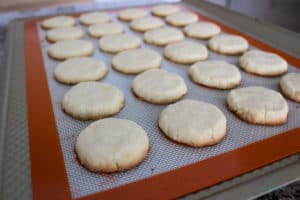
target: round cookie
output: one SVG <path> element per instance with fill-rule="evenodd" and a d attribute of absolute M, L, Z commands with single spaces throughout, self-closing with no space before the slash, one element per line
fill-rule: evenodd
<path fill-rule="evenodd" d="M 125 50 L 138 48 L 141 44 L 141 40 L 136 36 L 128 34 L 118 34 L 114 35 L 110 35 L 102 37 L 99 41 L 99 46 L 102 51 L 112 53 L 117 53 Z"/>
<path fill-rule="evenodd" d="M 202 62 L 198 62 L 193 65 L 189 68 L 189 74 L 191 79 L 195 82 L 202 85 L 213 88 L 220 89 L 231 89 L 240 85 L 241 79 L 241 75 L 237 67 L 233 65 L 223 61 L 204 61 Z"/>
<path fill-rule="evenodd" d="M 125 103 L 125 99 L 122 91 L 119 89 L 111 85 L 106 83 L 95 82 L 82 82 L 72 87 L 64 96 L 62 102 L 62 109 L 68 114 L 77 119 L 84 120 L 93 120 L 102 118 L 113 115 L 117 113 L 124 107 Z"/>
<path fill-rule="evenodd" d="M 58 28 L 52 29 L 47 31 L 46 36 L 48 41 L 55 42 L 63 40 L 74 39 L 80 39 L 84 37 L 84 34 L 82 29 L 78 27 L 60 27 Z"/>
<path fill-rule="evenodd" d="M 113 118 L 108 118 L 93 122 L 79 134 L 76 142 L 75 149 L 76 153 L 81 164 L 91 171 L 110 173 L 130 169 L 142 162 L 146 157 L 150 147 L 148 135 L 141 126 L 130 120 Z"/>
<path fill-rule="evenodd" d="M 98 23 L 91 25 L 88 29 L 88 33 L 93 37 L 100 38 L 104 36 L 118 34 L 120 34 L 124 32 L 124 26 L 120 23 Z"/>
<path fill-rule="evenodd" d="M 62 40 L 64 41 L 59 41 L 51 45 L 48 49 L 48 55 L 53 58 L 61 60 L 73 57 L 79 57 L 92 55 L 94 51 L 93 46 L 93 45 L 90 41 L 80 40 Z"/>
<path fill-rule="evenodd" d="M 177 74 L 158 69 L 151 69 L 153 70 L 148 70 L 136 76 L 132 83 L 132 89 L 135 95 L 141 99 L 148 102 L 156 104 L 165 104 L 177 101 L 179 99 L 184 96 L 187 92 L 187 88 L 183 79 Z"/>
<path fill-rule="evenodd" d="M 137 49 L 128 50 L 121 52 L 115 56 L 114 56 L 112 60 L 112 64 L 113 68 L 120 72 L 127 74 L 137 74 L 153 68 L 159 68 L 161 64 L 162 59 L 159 53 L 150 49 L 144 48 L 140 48 L 138 49 Z"/>
<path fill-rule="evenodd" d="M 111 17 L 108 13 L 104 12 L 91 12 L 87 13 L 84 13 L 80 15 L 79 19 L 82 24 L 87 25 L 91 25 L 97 23 L 102 23 L 109 22 L 111 21 Z"/>
<path fill-rule="evenodd" d="M 198 39 L 208 39 L 219 34 L 221 31 L 220 27 L 217 25 L 213 23 L 209 22 L 196 22 L 198 23 L 191 24 L 187 26 L 184 28 L 184 32 L 187 36 Z"/>
<path fill-rule="evenodd" d="M 45 29 L 51 29 L 61 27 L 72 26 L 76 25 L 74 24 L 76 23 L 74 18 L 70 16 L 55 16 L 57 17 L 52 17 L 47 19 L 42 22 L 41 26 Z"/>
<path fill-rule="evenodd" d="M 173 141 L 177 142 L 191 146 L 198 147 L 204 146 L 211 145 L 218 143 L 225 137 L 226 131 L 226 119 L 222 111 L 215 106 L 215 105 L 200 101 L 192 100 L 188 99 L 186 100 L 182 100 L 174 104 L 167 106 L 161 113 L 159 119 L 159 127 L 167 137 Z"/>
<path fill-rule="evenodd" d="M 242 88 L 234 89 L 230 91 L 227 97 L 227 102 L 229 110 L 233 112 L 240 118 L 250 123 L 256 124 L 267 125 L 278 125 L 286 123 L 287 119 L 288 111 L 288 105 L 286 101 L 281 94 L 273 90 L 268 89 L 263 87 L 246 87 Z"/>
<path fill-rule="evenodd" d="M 133 20 L 130 24 L 130 28 L 136 31 L 141 32 L 149 31 L 150 30 L 159 28 L 163 26 L 164 24 L 164 23 L 160 18 L 156 17 L 149 16 L 147 17 L 141 18 Z"/>
<path fill-rule="evenodd" d="M 84 57 L 80 57 L 76 58 L 71 58 L 65 61 L 58 64 L 54 72 L 54 75 L 56 79 L 60 82 L 68 84 L 75 84 L 80 82 L 89 81 L 94 81 L 102 79 L 108 72 L 108 70 L 103 62 L 95 59 L 94 58 Z"/>
<path fill-rule="evenodd" d="M 166 18 L 166 22 L 174 26 L 186 26 L 186 25 L 194 23 L 198 21 L 198 16 L 196 14 L 189 12 L 176 12 L 176 13 L 168 15 Z"/>
<path fill-rule="evenodd" d="M 276 54 L 271 53 L 258 50 L 250 50 L 241 56 L 239 62 L 242 69 L 247 72 L 253 74 L 263 76 L 276 76 L 281 75 L 287 72 L 288 68 L 288 65 L 286 61 L 278 55 Z"/>
<path fill-rule="evenodd" d="M 280 82 L 280 86 L 283 93 L 286 96 L 292 100 L 297 102 L 300 103 L 300 74 L 298 73 L 289 73 L 287 74 L 281 78 Z"/>
<path fill-rule="evenodd" d="M 210 39 L 208 43 L 208 47 L 213 51 L 217 52 L 218 53 L 230 55 L 235 55 L 240 54 L 248 50 L 248 44 L 247 40 L 242 37 L 237 35 L 221 34 L 222 35 L 218 35 Z"/>
<path fill-rule="evenodd" d="M 129 9 L 124 9 L 120 11 L 118 16 L 119 18 L 120 19 L 124 21 L 132 21 L 132 20 L 145 17 L 147 15 L 147 11 L 143 9 L 139 8 L 127 8 Z"/>
<path fill-rule="evenodd" d="M 162 4 L 155 6 L 151 8 L 152 14 L 153 14 L 157 16 L 164 17 L 177 12 L 181 10 L 180 9 L 178 6 L 170 4 Z"/>
<path fill-rule="evenodd" d="M 199 61 L 204 60 L 208 58 L 208 53 L 207 49 L 204 45 L 192 41 L 188 41 L 184 40 L 179 42 L 167 45 L 164 50 L 164 56 L 170 60 L 176 63 L 185 64 L 190 64 Z"/>
<path fill-rule="evenodd" d="M 176 42 L 178 42 L 184 39 L 184 35 L 183 34 L 179 29 L 170 27 L 163 27 L 158 29 L 147 31 L 144 35 L 144 39 L 147 43 L 161 46 L 169 44 Z"/>

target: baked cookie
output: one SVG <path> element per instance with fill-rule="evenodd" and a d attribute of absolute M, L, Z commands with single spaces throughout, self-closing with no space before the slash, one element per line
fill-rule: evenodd
<path fill-rule="evenodd" d="M 94 81 L 102 79 L 108 72 L 107 68 L 103 62 L 90 57 L 80 57 L 76 58 L 71 58 L 65 61 L 58 64 L 54 72 L 55 79 L 62 83 L 71 84 L 75 84 L 80 82 L 89 81 Z"/>
<path fill-rule="evenodd" d="M 221 31 L 220 27 L 217 25 L 213 23 L 209 22 L 199 22 L 192 24 L 188 25 L 184 28 L 184 32 L 187 36 L 198 39 L 208 39 L 219 34 Z"/>
<path fill-rule="evenodd" d="M 126 8 L 128 9 L 124 9 L 120 11 L 118 16 L 119 18 L 120 19 L 124 21 L 132 21 L 132 20 L 145 17 L 147 15 L 147 11 L 143 9 L 139 8 Z"/>
<path fill-rule="evenodd" d="M 115 22 L 117 23 L 97 23 L 90 26 L 89 25 L 88 32 L 92 37 L 100 38 L 104 36 L 118 34 L 120 34 L 124 32 L 124 28 L 123 24 L 119 23 Z"/>
<path fill-rule="evenodd" d="M 57 59 L 62 60 L 73 57 L 79 57 L 92 55 L 94 51 L 93 45 L 90 41 L 80 40 L 62 40 L 64 41 L 59 41 L 51 45 L 48 49 L 48 55 L 53 58 Z"/>
<path fill-rule="evenodd" d="M 165 108 L 161 113 L 159 119 L 159 127 L 167 137 L 173 141 L 177 142 L 191 146 L 198 147 L 204 146 L 211 145 L 218 143 L 225 137 L 226 131 L 226 119 L 222 111 L 215 106 L 215 105 L 200 101 L 186 99 L 170 105 Z"/>
<path fill-rule="evenodd" d="M 286 61 L 278 55 L 273 53 L 266 52 L 259 50 L 251 50 L 242 55 L 239 60 L 240 66 L 244 71 L 245 71 L 252 74 L 263 76 L 276 76 L 281 75 L 287 72 L 288 68 L 288 65 Z"/>
<path fill-rule="evenodd" d="M 170 4 L 162 4 L 152 7 L 151 12 L 152 10 L 152 14 L 157 16 L 164 17 L 177 12 L 181 10 L 180 9 L 179 6 Z"/>
<path fill-rule="evenodd" d="M 208 47 L 213 51 L 217 52 L 218 53 L 230 55 L 235 55 L 240 54 L 248 50 L 248 43 L 246 39 L 242 37 L 237 35 L 221 34 L 222 35 L 218 35 L 210 39 L 208 43 Z"/>
<path fill-rule="evenodd" d="M 288 105 L 286 101 L 281 94 L 273 90 L 262 87 L 246 87 L 244 88 L 234 89 L 230 91 L 227 97 L 227 102 L 229 110 L 233 112 L 240 118 L 250 123 L 256 124 L 267 125 L 278 125 L 286 123 L 288 114 Z"/>
<path fill-rule="evenodd" d="M 148 31 L 150 30 L 159 28 L 163 26 L 164 24 L 163 20 L 159 19 L 161 18 L 150 16 L 146 17 L 133 20 L 130 24 L 130 28 L 135 31 L 142 32 Z"/>
<path fill-rule="evenodd" d="M 99 41 L 99 46 L 102 51 L 110 53 L 117 53 L 125 50 L 138 48 L 141 44 L 141 39 L 140 41 L 139 37 L 129 34 L 116 34 L 114 35 L 110 35 L 102 37 Z"/>
<path fill-rule="evenodd" d="M 158 69 L 151 69 L 153 70 L 148 70 L 136 76 L 132 83 L 132 90 L 136 96 L 145 101 L 156 104 L 164 104 L 171 103 L 176 101 L 182 97 L 187 93 L 187 88 L 183 79 L 177 74 Z"/>
<path fill-rule="evenodd" d="M 166 22 L 174 26 L 186 26 L 186 25 L 194 23 L 198 21 L 198 16 L 196 14 L 189 12 L 176 12 L 176 13 L 168 15 L 166 18 Z"/>
<path fill-rule="evenodd" d="M 287 74 L 281 78 L 280 82 L 280 86 L 283 93 L 286 96 L 292 100 L 297 102 L 300 103 L 300 74 L 298 73 L 289 73 Z"/>
<path fill-rule="evenodd" d="M 60 27 L 58 28 L 52 29 L 47 31 L 46 36 L 48 41 L 53 42 L 62 41 L 60 40 L 77 39 L 82 39 L 84 36 L 83 30 L 79 27 Z"/>
<path fill-rule="evenodd" d="M 144 41 L 150 44 L 157 45 L 161 46 L 169 44 L 176 42 L 178 42 L 184 39 L 184 36 L 180 29 L 169 27 L 163 27 L 158 29 L 147 31 L 144 35 Z"/>
<path fill-rule="evenodd" d="M 202 44 L 191 41 L 184 40 L 179 42 L 170 44 L 165 47 L 164 52 L 164 56 L 170 60 L 170 61 L 181 64 L 189 64 L 194 63 L 198 61 L 205 60 L 208 58 L 208 53 L 207 48 L 203 45 Z"/>
<path fill-rule="evenodd" d="M 189 68 L 189 74 L 191 79 L 195 82 L 202 85 L 213 88 L 220 89 L 231 89 L 240 85 L 241 79 L 241 75 L 237 67 L 224 61 L 210 60 L 208 61 L 198 62 L 193 65 Z"/>
<path fill-rule="evenodd" d="M 91 25 L 97 23 L 104 23 L 109 22 L 111 21 L 111 17 L 108 13 L 104 12 L 91 12 L 87 13 L 84 13 L 80 15 L 79 19 L 82 24 L 87 25 Z"/>
<path fill-rule="evenodd" d="M 60 27 L 73 26 L 74 26 L 76 22 L 74 18 L 70 16 L 56 16 L 44 20 L 41 25 L 44 29 L 51 29 Z"/>
<path fill-rule="evenodd" d="M 114 56 L 112 60 L 112 64 L 113 68 L 120 72 L 127 74 L 137 74 L 153 68 L 159 68 L 161 64 L 162 60 L 160 54 L 153 50 L 145 48 L 140 48 L 138 49 L 127 50 L 122 52 L 121 52 L 115 56 Z"/>
<path fill-rule="evenodd" d="M 130 169 L 142 162 L 146 157 L 150 147 L 148 135 L 141 126 L 130 120 L 113 118 L 108 118 L 96 121 L 92 123 L 80 133 L 77 139 L 75 149 L 78 159 L 83 166 L 92 171 L 109 173 L 110 172 L 115 172 Z"/>
<path fill-rule="evenodd" d="M 119 89 L 111 85 L 106 83 L 95 82 L 82 82 L 72 87 L 64 96 L 62 102 L 62 109 L 68 114 L 77 119 L 84 120 L 93 120 L 102 118 L 113 115 L 117 113 L 124 107 L 125 103 L 125 99 L 122 91 Z"/>

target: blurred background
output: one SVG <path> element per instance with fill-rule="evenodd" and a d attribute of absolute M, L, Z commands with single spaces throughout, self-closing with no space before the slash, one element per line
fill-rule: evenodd
<path fill-rule="evenodd" d="M 254 17 L 262 21 L 271 23 L 276 24 L 287 29 L 300 33 L 300 0 L 205 0 L 211 2 L 246 15 Z"/>
<path fill-rule="evenodd" d="M 230 9 L 256 18 L 262 21 L 271 23 L 276 24 L 287 29 L 300 33 L 300 0 L 205 0 L 225 7 Z M 93 2 L 110 2 L 116 0 L 0 0 L 0 13 L 3 12 L 20 10 L 37 9 L 42 7 L 53 6 L 64 6 L 72 4 L 84 3 Z M 148 1 L 146 0 L 138 0 L 141 1 Z M 127 0 L 120 0 L 125 2 Z"/>

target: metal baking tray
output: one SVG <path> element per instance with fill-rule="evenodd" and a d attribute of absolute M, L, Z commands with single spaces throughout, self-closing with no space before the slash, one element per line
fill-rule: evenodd
<path fill-rule="evenodd" d="M 300 122 L 298 104 L 288 100 L 290 110 L 289 121 L 286 125 L 280 126 L 270 127 L 250 125 L 240 120 L 234 115 L 227 110 L 225 101 L 228 91 L 224 91 L 209 89 L 195 84 L 189 79 L 187 71 L 189 66 L 176 64 L 163 59 L 162 68 L 176 73 L 183 77 L 189 89 L 188 95 L 183 97 L 201 100 L 215 104 L 225 113 L 228 121 L 228 133 L 224 140 L 219 144 L 214 146 L 202 148 L 192 148 L 176 144 L 166 139 L 157 127 L 157 121 L 159 113 L 167 105 L 154 105 L 139 100 L 132 94 L 130 89 L 131 81 L 134 77 L 133 75 L 124 75 L 113 70 L 110 65 L 113 55 L 101 52 L 98 47 L 97 40 L 89 37 L 86 33 L 85 39 L 93 41 L 95 50 L 94 56 L 104 61 L 109 69 L 109 73 L 103 81 L 110 83 L 120 88 L 124 93 L 126 97 L 126 107 L 115 117 L 130 119 L 135 121 L 143 127 L 149 135 L 152 148 L 146 160 L 139 166 L 129 171 L 125 172 L 107 175 L 97 174 L 90 172 L 84 168 L 76 161 L 74 151 L 74 143 L 79 132 L 91 122 L 83 122 L 72 118 L 68 116 L 61 111 L 60 104 L 63 94 L 72 86 L 63 85 L 55 81 L 53 77 L 53 71 L 58 62 L 48 57 L 46 51 L 49 44 L 45 39 L 45 32 L 39 28 L 39 21 L 35 26 L 38 31 L 39 39 L 42 49 L 42 54 L 43 68 L 46 73 L 46 78 L 50 93 L 55 122 L 63 156 L 64 165 L 67 173 L 67 178 L 70 189 L 71 198 L 85 198 L 98 192 L 102 192 L 123 186 L 135 184 L 140 180 L 145 180 L 158 177 L 162 174 L 168 172 L 172 172 L 176 173 L 176 169 L 181 169 L 212 157 L 231 151 L 282 133 L 299 126 Z M 259 85 L 278 90 L 278 85 L 279 77 L 275 78 L 266 78 L 258 77 L 245 73 L 241 71 L 243 79 L 241 87 L 252 85 Z M 237 65 L 238 56 L 227 56 L 216 54 L 210 51 L 209 54 L 209 60 L 214 59 L 221 59 Z M 186 190 L 180 194 L 170 191 L 162 197 L 173 197 L 185 195 Z M 163 48 L 146 44 L 141 45 L 155 50 L 162 54 Z M 128 27 L 126 22 L 126 33 L 134 34 L 142 38 L 143 34 L 131 31 Z M 300 70 L 290 65 L 288 71 L 298 71 Z M 192 192 L 202 187 L 194 186 L 188 192 Z M 188 1 L 183 7 L 191 9 Z M 115 21 L 116 19 L 114 12 L 116 11 L 111 11 Z M 196 41 L 206 44 L 206 41 Z M 206 14 L 203 10 L 199 14 Z M 224 29 L 226 32 L 231 30 Z M 189 41 L 194 39 L 187 38 Z M 252 45 L 251 48 L 257 48 Z M 26 78 L 30 77 L 28 73 Z M 239 159 L 234 159 L 238 162 Z M 163 188 L 163 185 L 158 186 Z"/>
<path fill-rule="evenodd" d="M 47 50 L 51 44 L 46 39 L 46 31 L 41 28 L 41 24 L 37 23 L 44 64 L 46 71 L 52 104 L 61 145 L 63 153 L 65 166 L 67 171 L 72 197 L 77 198 L 96 193 L 101 192 L 134 182 L 201 161 L 244 146 L 262 140 L 298 127 L 300 127 L 300 110 L 296 108 L 299 104 L 292 101 L 287 100 L 289 107 L 289 114 L 288 121 L 285 125 L 277 126 L 263 126 L 250 124 L 241 120 L 228 110 L 226 104 L 226 99 L 227 95 L 230 90 L 218 90 L 200 86 L 192 82 L 188 75 L 188 69 L 191 65 L 184 65 L 176 64 L 164 58 L 162 63 L 161 68 L 179 75 L 183 77 L 188 88 L 188 94 L 182 98 L 187 99 L 194 99 L 212 103 L 222 110 L 228 120 L 227 133 L 223 141 L 216 145 L 208 147 L 196 148 L 189 147 L 172 142 L 165 137 L 159 129 L 157 122 L 160 113 L 167 105 L 155 105 L 144 102 L 135 97 L 131 91 L 131 82 L 135 75 L 124 75 L 112 69 L 111 62 L 114 55 L 103 52 L 99 48 L 98 39 L 93 38 L 88 35 L 86 26 L 82 25 L 77 22 L 77 26 L 81 27 L 85 33 L 84 39 L 93 42 L 95 51 L 93 57 L 103 61 L 109 69 L 109 74 L 100 82 L 107 82 L 121 89 L 125 95 L 126 103 L 125 108 L 118 114 L 113 117 L 128 119 L 134 121 L 144 128 L 150 138 L 151 149 L 146 160 L 139 166 L 131 170 L 124 172 L 111 174 L 108 180 L 106 175 L 97 174 L 89 171 L 82 167 L 76 160 L 76 156 L 73 151 L 78 134 L 91 123 L 91 121 L 85 122 L 74 119 L 63 112 L 61 108 L 61 102 L 64 95 L 72 86 L 59 83 L 55 80 L 53 76 L 55 68 L 60 61 L 54 60 L 47 55 Z M 265 78 L 252 75 L 241 71 L 242 77 L 242 82 L 240 87 L 255 86 L 262 86 L 275 90 L 279 92 L 278 84 L 281 77 Z M 218 54 L 209 50 L 209 56 L 208 60 L 223 60 L 233 64 L 238 65 L 239 56 L 227 56 Z M 124 25 L 126 33 L 136 35 L 143 41 L 143 33 L 134 32 L 128 27 L 129 23 L 118 20 L 117 15 L 118 10 L 111 12 L 110 13 L 114 21 L 119 21 Z M 163 47 L 157 47 L 143 42 L 141 48 L 149 48 L 159 52 L 163 58 Z M 193 39 L 186 37 L 185 40 L 193 41 L 207 45 L 207 41 Z M 296 67 L 289 65 L 288 72 L 300 72 Z M 254 45 L 250 45 L 250 49 L 256 49 Z M 147 15 L 151 15 L 150 10 Z M 227 33 L 223 31 L 222 34 Z"/>

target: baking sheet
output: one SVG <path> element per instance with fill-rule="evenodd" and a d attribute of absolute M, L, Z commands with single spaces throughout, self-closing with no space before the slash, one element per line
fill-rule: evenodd
<path fill-rule="evenodd" d="M 250 125 L 240 120 L 226 108 L 226 97 L 229 91 L 216 90 L 203 87 L 196 84 L 191 81 L 188 76 L 188 65 L 181 65 L 170 62 L 164 59 L 160 68 L 177 73 L 183 77 L 189 90 L 185 98 L 200 100 L 212 103 L 218 106 L 224 113 L 227 119 L 228 125 L 227 137 L 219 144 L 214 146 L 202 148 L 194 148 L 176 144 L 165 138 L 158 128 L 157 123 L 158 117 L 161 111 L 167 105 L 154 105 L 138 100 L 131 92 L 131 82 L 135 75 L 125 75 L 115 71 L 111 67 L 111 60 L 114 54 L 108 54 L 100 51 L 98 47 L 98 40 L 88 36 L 86 27 L 82 26 L 86 33 L 85 39 L 93 42 L 95 50 L 94 57 L 103 60 L 109 69 L 108 75 L 101 81 L 109 83 L 121 89 L 124 93 L 126 100 L 126 106 L 116 117 L 129 119 L 135 121 L 145 129 L 150 139 L 151 149 L 146 160 L 142 164 L 135 168 L 126 172 L 110 174 L 98 174 L 90 172 L 84 168 L 77 162 L 74 152 L 74 147 L 78 134 L 91 123 L 74 119 L 63 113 L 60 106 L 63 95 L 72 87 L 56 82 L 53 76 L 53 72 L 56 66 L 60 62 L 49 58 L 47 55 L 47 49 L 50 45 L 45 39 L 45 32 L 37 23 L 41 44 L 43 57 L 52 101 L 53 109 L 58 130 L 71 191 L 73 198 L 83 197 L 90 194 L 107 190 L 165 172 L 193 163 L 197 162 L 246 145 L 281 133 L 300 126 L 300 113 L 299 104 L 287 100 L 289 105 L 289 116 L 288 123 L 284 125 L 271 127 L 267 126 Z M 240 87 L 251 86 L 262 86 L 279 91 L 278 83 L 281 77 L 271 78 L 256 77 L 241 71 L 243 80 Z M 223 56 L 209 51 L 209 60 L 224 60 L 237 65 L 239 56 Z M 142 43 L 142 46 L 153 49 L 159 52 L 163 55 L 163 48 Z M 125 31 L 143 38 L 143 34 L 131 31 L 128 27 L 128 23 L 121 22 L 125 25 Z M 289 72 L 300 72 L 294 67 L 289 65 Z M 193 40 L 205 44 L 206 41 L 185 38 L 188 40 Z M 113 21 L 118 21 L 114 12 L 112 11 Z"/>

